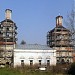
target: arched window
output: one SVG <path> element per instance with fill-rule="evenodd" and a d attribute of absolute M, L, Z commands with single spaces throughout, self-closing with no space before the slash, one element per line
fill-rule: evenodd
<path fill-rule="evenodd" d="M 30 60 L 30 66 L 33 66 L 33 60 Z"/>
<path fill-rule="evenodd" d="M 21 60 L 21 66 L 24 67 L 24 60 Z"/>
<path fill-rule="evenodd" d="M 31 56 L 29 57 L 30 65 L 31 66 L 33 66 L 33 58 L 34 60 L 33 56 Z"/>

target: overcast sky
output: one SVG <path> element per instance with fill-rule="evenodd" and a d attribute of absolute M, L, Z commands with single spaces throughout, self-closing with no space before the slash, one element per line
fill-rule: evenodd
<path fill-rule="evenodd" d="M 55 17 L 59 15 L 59 12 L 63 17 L 63 19 L 66 19 L 67 14 L 71 12 L 71 10 L 73 7 L 73 2 L 74 4 L 73 0 L 0 0 L 0 21 L 1 21 L 5 19 L 5 10 L 7 9 L 11 9 L 12 11 L 12 19 L 16 24 L 18 28 L 17 33 L 18 31 L 17 39 L 18 37 L 18 43 L 22 42 L 21 41 L 21 40 L 25 40 L 27 44 L 36 44 L 34 43 L 41 44 L 46 44 L 46 38 L 47 32 L 54 28 L 56 26 L 56 22 Z"/>

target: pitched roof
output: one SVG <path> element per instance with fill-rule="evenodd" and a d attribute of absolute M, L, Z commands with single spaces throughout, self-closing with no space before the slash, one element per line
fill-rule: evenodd
<path fill-rule="evenodd" d="M 56 30 L 54 29 L 59 30 L 61 31 L 61 28 L 64 32 L 65 29 L 65 31 L 69 31 L 70 32 L 69 30 L 62 26 L 57 26 L 59 27 L 56 27 L 49 32 L 54 32 Z"/>
<path fill-rule="evenodd" d="M 16 45 L 15 49 L 28 49 L 31 50 L 29 49 L 33 50 L 31 49 L 36 50 L 54 50 L 46 45 L 34 44 L 26 44 L 24 45 Z"/>
<path fill-rule="evenodd" d="M 14 23 L 11 19 L 6 19 L 2 21 L 1 22 L 1 23 L 5 22 L 9 22 Z"/>

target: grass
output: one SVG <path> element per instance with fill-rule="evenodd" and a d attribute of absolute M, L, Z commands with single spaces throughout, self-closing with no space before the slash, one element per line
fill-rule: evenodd
<path fill-rule="evenodd" d="M 53 75 L 49 72 L 43 71 L 34 71 L 28 70 L 30 71 L 25 70 L 27 71 L 22 70 L 18 70 L 5 68 L 0 68 L 0 75 Z"/>
<path fill-rule="evenodd" d="M 20 72 L 13 70 L 12 70 L 8 68 L 0 68 L 0 75 L 21 75 Z"/>
<path fill-rule="evenodd" d="M 36 70 L 38 71 L 33 70 L 29 70 L 19 69 L 5 68 L 0 68 L 0 75 L 63 75 L 61 74 L 56 74 L 52 73 L 49 71 L 42 71 Z"/>
<path fill-rule="evenodd" d="M 61 68 L 59 64 L 59 66 L 50 66 L 50 68 L 48 70 L 44 71 L 40 71 L 37 67 L 36 65 L 32 67 L 27 66 L 23 67 L 16 66 L 18 67 L 14 68 L 10 68 L 6 67 L 4 68 L 0 68 L 0 75 L 64 75 L 64 71 L 62 70 L 62 66 Z"/>

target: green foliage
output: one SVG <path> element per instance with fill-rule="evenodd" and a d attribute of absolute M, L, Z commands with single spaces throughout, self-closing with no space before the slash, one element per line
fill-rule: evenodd
<path fill-rule="evenodd" d="M 21 45 L 25 45 L 26 43 L 23 39 L 21 42 Z"/>
<path fill-rule="evenodd" d="M 9 68 L 0 68 L 0 75 L 11 75 L 9 74 L 14 75 L 21 75 L 20 72 L 18 72 Z"/>
<path fill-rule="evenodd" d="M 0 75 L 51 75 L 51 73 L 50 72 L 42 71 L 29 70 L 26 70 L 26 71 L 22 68 L 18 69 L 8 68 L 0 68 Z"/>
<path fill-rule="evenodd" d="M 46 71 L 40 71 L 38 68 L 37 64 L 36 64 L 32 67 L 31 67 L 27 65 L 23 66 L 25 67 L 18 66 L 15 68 L 10 68 L 4 67 L 6 68 L 0 68 L 0 75 L 63 75 L 62 65 L 61 67 L 61 65 L 53 66 L 48 67 Z"/>

